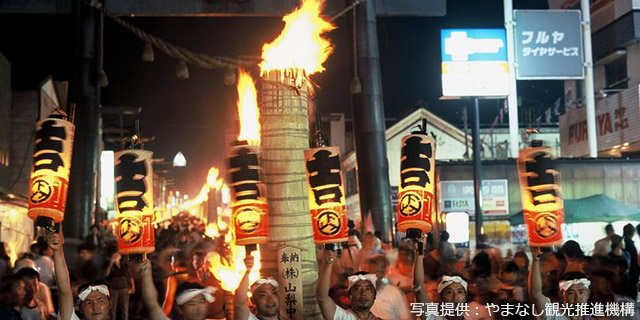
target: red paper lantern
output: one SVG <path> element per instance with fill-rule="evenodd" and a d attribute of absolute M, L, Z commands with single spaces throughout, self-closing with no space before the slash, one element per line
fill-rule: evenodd
<path fill-rule="evenodd" d="M 150 253 L 155 250 L 154 231 L 152 223 L 154 219 L 153 202 L 153 175 L 151 161 L 153 152 L 149 151 L 132 149 L 115 152 L 115 164 L 116 200 L 118 228 L 118 249 L 121 254 L 139 254 Z"/>
<path fill-rule="evenodd" d="M 434 177 L 435 165 L 435 141 L 425 133 L 413 133 L 402 138 L 401 161 L 401 170 L 398 197 L 398 230 L 406 233 L 408 229 L 419 229 L 422 233 L 426 233 L 430 232 L 432 228 L 431 219 L 432 208 L 434 199 L 434 185 L 435 181 Z"/>
<path fill-rule="evenodd" d="M 320 148 L 309 149 L 304 151 L 309 203 L 315 242 L 318 244 L 324 244 L 346 242 L 348 238 L 348 233 L 346 209 L 340 158 L 340 151 L 338 147 L 324 147 Z"/>
<path fill-rule="evenodd" d="M 561 228 L 564 221 L 564 209 L 560 181 L 560 173 L 553 168 L 551 147 L 536 146 L 531 148 L 521 149 L 517 160 L 524 219 L 527 226 L 530 246 L 548 246 L 561 245 L 563 241 Z"/>
<path fill-rule="evenodd" d="M 268 228 L 268 210 L 266 198 L 266 187 L 261 179 L 262 171 L 258 161 L 259 155 L 259 146 L 247 145 L 239 145 L 231 148 L 231 153 L 228 162 L 228 170 L 231 182 L 230 186 L 232 198 L 232 226 L 234 230 L 237 245 L 248 245 L 253 244 L 266 243 L 269 237 Z"/>
<path fill-rule="evenodd" d="M 67 197 L 74 136 L 74 126 L 71 122 L 57 118 L 47 118 L 37 123 L 36 128 L 35 148 L 31 173 L 28 212 L 28 217 L 36 221 L 38 225 L 45 227 L 52 227 L 54 223 L 63 222 Z"/>

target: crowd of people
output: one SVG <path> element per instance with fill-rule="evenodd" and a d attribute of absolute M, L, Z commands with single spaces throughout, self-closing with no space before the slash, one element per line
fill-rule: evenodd
<path fill-rule="evenodd" d="M 316 286 L 317 301 L 323 318 L 329 320 L 422 319 L 433 320 L 518 319 L 579 320 L 602 319 L 640 319 L 637 304 L 640 267 L 638 253 L 634 243 L 636 228 L 629 224 L 622 229 L 622 236 L 617 235 L 612 225 L 605 227 L 606 237 L 597 241 L 590 256 L 585 254 L 577 242 L 570 240 L 557 250 L 535 248 L 504 254 L 481 237 L 476 250 L 467 255 L 449 242 L 447 231 L 440 232 L 436 246 L 431 233 L 419 239 L 398 239 L 394 246 L 385 243 L 374 233 L 361 234 L 351 226 L 348 241 L 339 252 L 317 247 L 319 276 Z M 117 241 L 111 229 L 92 225 L 91 232 L 77 248 L 74 265 L 68 267 L 66 254 L 71 255 L 62 233 L 44 233 L 12 266 L 2 244 L 0 250 L 0 320 L 42 320 L 49 319 L 76 320 L 182 319 L 187 320 L 220 319 L 285 319 L 280 313 L 280 294 L 278 282 L 265 276 L 250 284 L 249 275 L 254 266 L 254 256 L 248 255 L 244 260 L 246 271 L 235 292 L 227 292 L 211 269 L 210 260 L 212 255 L 226 265 L 233 265 L 232 252 L 224 237 L 207 237 L 204 223 L 188 214 L 180 214 L 155 229 L 156 248 L 154 254 L 122 256 L 117 249 Z"/>

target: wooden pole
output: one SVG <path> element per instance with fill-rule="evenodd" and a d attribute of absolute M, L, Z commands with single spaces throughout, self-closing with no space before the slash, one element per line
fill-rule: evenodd
<path fill-rule="evenodd" d="M 296 307 L 303 307 L 305 319 L 321 319 L 315 292 L 315 284 L 318 278 L 315 248 L 308 201 L 304 157 L 303 151 L 309 148 L 308 92 L 309 84 L 303 72 L 284 72 L 275 70 L 265 73 L 262 78 L 261 139 L 261 164 L 264 171 L 269 209 L 269 222 L 270 242 L 261 246 L 261 274 L 265 276 L 275 276 L 278 271 L 278 257 L 274 254 L 281 243 L 301 248 L 302 269 L 300 273 L 303 285 L 303 304 Z"/>

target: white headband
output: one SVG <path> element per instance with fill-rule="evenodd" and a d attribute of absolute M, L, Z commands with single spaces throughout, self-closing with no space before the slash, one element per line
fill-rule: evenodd
<path fill-rule="evenodd" d="M 107 286 L 105 285 L 98 285 L 96 286 L 89 286 L 82 291 L 78 295 L 80 300 L 83 301 L 86 299 L 91 292 L 96 291 L 110 298 L 110 294 Z"/>
<path fill-rule="evenodd" d="M 439 294 L 448 286 L 453 283 L 457 283 L 461 284 L 465 291 L 467 291 L 468 284 L 465 280 L 458 276 L 448 276 L 444 275 L 438 285 L 437 289 Z"/>
<path fill-rule="evenodd" d="M 584 278 L 579 278 L 581 279 L 577 279 L 562 281 L 559 282 L 559 288 L 563 291 L 567 291 L 572 285 L 577 284 L 582 284 L 588 289 L 591 283 L 588 279 Z"/>
<path fill-rule="evenodd" d="M 178 306 L 182 305 L 198 295 L 202 295 L 208 303 L 213 303 L 215 299 L 214 300 L 213 294 L 218 290 L 213 287 L 207 287 L 202 289 L 188 289 L 183 291 L 178 295 L 176 299 L 176 303 Z"/>
<path fill-rule="evenodd" d="M 374 289 L 378 289 L 376 288 L 377 276 L 374 274 L 368 274 L 364 275 L 361 274 L 357 275 L 353 275 L 349 277 L 348 278 L 349 285 L 348 286 L 348 290 L 346 291 L 349 291 L 353 285 L 359 281 L 368 281 L 373 284 Z"/>
<path fill-rule="evenodd" d="M 266 284 L 270 284 L 276 288 L 278 288 L 278 282 L 272 278 L 270 277 L 263 277 L 254 282 L 250 289 L 251 293 L 254 294 L 257 289 L 261 286 Z"/>

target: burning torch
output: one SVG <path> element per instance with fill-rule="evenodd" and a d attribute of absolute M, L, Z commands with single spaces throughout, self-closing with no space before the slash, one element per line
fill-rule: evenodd
<path fill-rule="evenodd" d="M 237 140 L 232 145 L 227 163 L 232 201 L 232 224 L 237 245 L 245 245 L 247 255 L 256 250 L 256 245 L 268 242 L 268 209 L 266 197 L 266 187 L 262 180 L 262 169 L 259 164 L 260 136 L 259 111 L 257 107 L 257 95 L 254 82 L 248 73 L 240 68 L 237 87 L 238 95 L 238 109 L 240 120 L 240 133 Z"/>
<path fill-rule="evenodd" d="M 434 197 L 435 141 L 427 133 L 426 128 L 427 120 L 423 119 L 417 130 L 406 136 L 402 139 L 400 183 L 398 197 L 398 230 L 406 233 L 406 237 L 415 240 L 421 238 L 423 233 L 428 233 L 432 230 L 431 216 Z M 417 250 L 422 251 L 420 242 Z"/>

